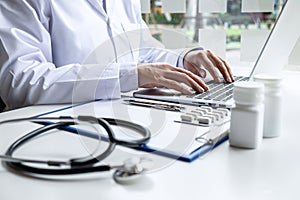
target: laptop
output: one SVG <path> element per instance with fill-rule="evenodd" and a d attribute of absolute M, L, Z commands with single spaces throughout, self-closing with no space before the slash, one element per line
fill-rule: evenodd
<path fill-rule="evenodd" d="M 184 95 L 174 90 L 165 88 L 152 88 L 139 90 L 133 93 L 133 97 L 154 100 L 199 106 L 204 105 L 214 107 L 222 107 L 231 108 L 234 102 L 233 99 L 233 92 L 234 83 L 239 81 L 250 81 L 255 74 L 263 73 L 266 74 L 278 74 L 281 70 L 288 62 L 288 58 L 294 47 L 300 35 L 300 27 L 297 20 L 300 18 L 300 0 L 287 0 L 284 5 L 276 21 L 257 58 L 249 76 L 241 76 L 235 77 L 235 82 L 233 83 L 217 83 L 212 80 L 206 83 L 209 86 L 210 90 L 200 94 Z"/>

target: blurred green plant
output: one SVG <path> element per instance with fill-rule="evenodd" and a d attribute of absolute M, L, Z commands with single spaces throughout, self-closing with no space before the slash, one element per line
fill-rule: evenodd
<path fill-rule="evenodd" d="M 153 18 L 149 18 L 148 23 L 151 24 L 159 24 L 174 25 L 178 25 L 182 23 L 184 19 L 184 14 L 180 13 L 178 13 L 170 14 L 171 18 L 171 20 L 167 20 L 165 14 L 161 13 L 155 13 L 153 14 L 154 18 L 154 21 Z M 143 17 L 144 21 L 146 17 L 145 15 L 147 14 L 143 14 Z"/>

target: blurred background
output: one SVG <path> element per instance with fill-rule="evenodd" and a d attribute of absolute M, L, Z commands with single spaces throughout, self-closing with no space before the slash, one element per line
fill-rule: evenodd
<path fill-rule="evenodd" d="M 228 60 L 231 65 L 240 66 L 252 66 L 273 26 L 283 5 L 286 0 L 141 0 L 143 14 L 143 18 L 150 28 L 152 35 L 161 42 L 168 48 L 182 48 L 199 46 L 212 50 L 218 55 Z M 297 59 L 290 59 L 290 60 L 299 64 Z"/>

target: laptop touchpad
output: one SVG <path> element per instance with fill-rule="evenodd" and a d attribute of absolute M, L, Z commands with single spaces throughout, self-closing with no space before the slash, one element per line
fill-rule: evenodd
<path fill-rule="evenodd" d="M 133 93 L 134 96 L 145 96 L 143 95 L 148 96 L 177 96 L 183 94 L 175 90 L 166 88 L 145 88 L 147 89 L 142 89 Z"/>

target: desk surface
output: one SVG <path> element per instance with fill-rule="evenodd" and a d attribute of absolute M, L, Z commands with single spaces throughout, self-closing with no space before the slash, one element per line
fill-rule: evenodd
<path fill-rule="evenodd" d="M 179 162 L 172 161 L 163 167 L 146 175 L 135 184 L 121 185 L 114 182 L 111 178 L 111 172 L 99 175 L 69 180 L 50 180 L 29 178 L 11 173 L 0 165 L 0 199 L 7 200 L 27 199 L 60 200 L 70 199 L 74 200 L 91 199 L 131 199 L 214 199 L 271 199 L 299 199 L 300 172 L 299 174 L 300 164 L 300 135 L 297 130 L 300 110 L 299 104 L 300 100 L 299 84 L 300 73 L 284 72 L 285 79 L 283 89 L 288 98 L 284 98 L 283 131 L 280 138 L 264 139 L 261 148 L 253 150 L 248 150 L 233 148 L 226 142 L 205 156 L 191 163 Z M 56 105 L 54 106 L 35 106 L 7 112 L 0 114 L 0 120 L 39 114 L 60 108 L 66 107 L 66 105 Z M 14 130 L 0 127 L 1 138 L 0 145 L 1 154 L 5 152 L 5 146 L 9 145 L 9 139 Z"/>

